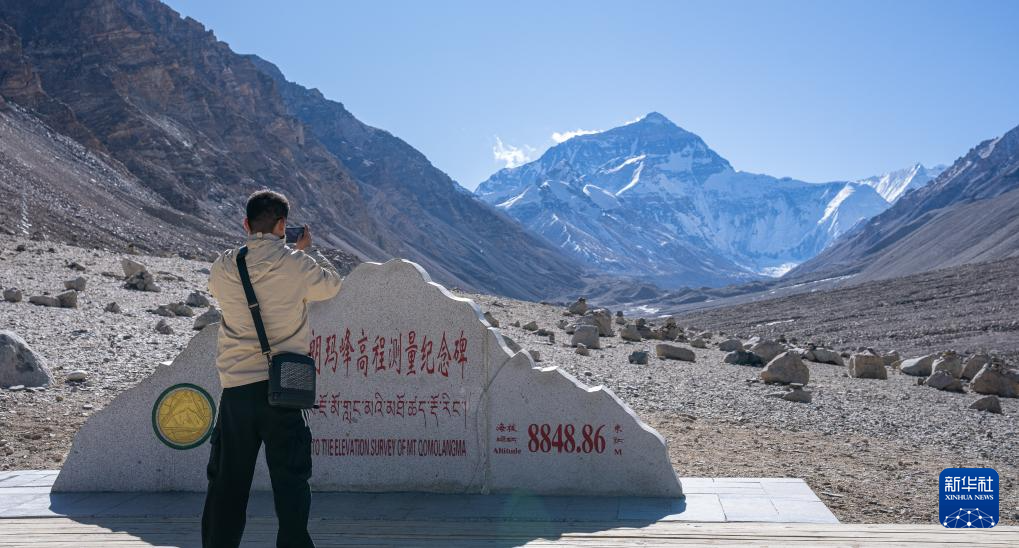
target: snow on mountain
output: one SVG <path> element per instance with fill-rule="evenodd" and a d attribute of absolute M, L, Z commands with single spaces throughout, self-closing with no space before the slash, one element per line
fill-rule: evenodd
<path fill-rule="evenodd" d="M 501 170 L 480 185 L 475 194 L 520 221 L 524 226 L 601 271 L 638 277 L 665 286 L 714 286 L 779 275 L 820 252 L 840 235 L 890 206 L 873 187 L 865 184 L 841 182 L 818 184 L 737 171 L 694 134 L 680 128 L 659 113 L 651 113 L 635 122 L 602 132 L 579 135 L 550 148 L 538 160 L 513 168 Z"/>
<path fill-rule="evenodd" d="M 907 191 L 925 186 L 943 172 L 948 167 L 940 164 L 930 168 L 927 168 L 918 162 L 911 167 L 871 177 L 856 182 L 873 187 L 888 203 L 894 203 Z"/>

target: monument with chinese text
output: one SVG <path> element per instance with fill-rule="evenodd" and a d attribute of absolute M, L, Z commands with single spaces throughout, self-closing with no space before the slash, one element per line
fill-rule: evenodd
<path fill-rule="evenodd" d="M 312 439 L 296 441 L 311 444 L 313 460 L 312 489 L 319 491 L 407 491 L 469 493 L 521 491 L 535 494 L 680 496 L 683 490 L 670 462 L 665 441 L 607 389 L 588 387 L 557 368 L 536 368 L 527 352 L 512 353 L 472 301 L 456 297 L 431 280 L 418 265 L 399 259 L 382 264 L 366 263 L 354 269 L 335 298 L 311 307 L 312 339 L 309 351 L 317 362 L 319 407 L 310 411 Z M 220 389 L 214 366 L 217 323 L 200 332 L 171 364 L 164 365 L 89 419 L 78 434 L 53 490 L 59 491 L 203 491 L 211 430 Z M 269 489 L 268 473 L 261 463 L 255 477 L 255 489 Z"/>

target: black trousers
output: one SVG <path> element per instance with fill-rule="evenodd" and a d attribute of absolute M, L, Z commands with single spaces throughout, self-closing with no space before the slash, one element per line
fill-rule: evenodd
<path fill-rule="evenodd" d="M 260 447 L 263 442 L 273 491 L 275 511 L 279 524 L 277 548 L 306 548 L 314 546 L 307 529 L 311 498 L 309 479 L 311 475 L 311 433 L 302 411 L 270 406 L 267 400 L 268 380 L 223 390 L 219 408 L 219 415 L 211 437 L 212 450 L 207 468 L 208 488 L 202 519 L 202 540 L 204 548 L 237 548 L 240 544 L 246 521 L 246 510 L 252 480 Z"/>

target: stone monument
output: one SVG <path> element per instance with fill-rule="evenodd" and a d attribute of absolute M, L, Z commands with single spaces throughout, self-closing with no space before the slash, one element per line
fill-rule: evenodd
<path fill-rule="evenodd" d="M 310 411 L 314 491 L 409 491 L 459 493 L 521 492 L 551 495 L 629 495 L 675 497 L 683 494 L 663 437 L 645 424 L 607 388 L 589 388 L 558 368 L 537 368 L 526 350 L 514 354 L 472 301 L 456 297 L 430 279 L 421 267 L 406 260 L 360 264 L 345 280 L 337 297 L 311 306 L 312 339 L 309 351 L 317 363 L 318 408 Z M 80 428 L 53 491 L 204 491 L 211 433 L 221 390 L 214 365 L 218 323 L 203 329 L 172 363 L 164 365 L 92 417 Z M 254 489 L 270 489 L 263 455 L 255 474 Z"/>

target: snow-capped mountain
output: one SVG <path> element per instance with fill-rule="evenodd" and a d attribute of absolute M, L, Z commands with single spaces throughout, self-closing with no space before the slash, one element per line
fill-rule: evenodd
<path fill-rule="evenodd" d="M 873 187 L 888 203 L 894 203 L 907 191 L 925 186 L 943 172 L 948 167 L 941 164 L 928 168 L 918 163 L 910 167 L 863 179 L 856 182 Z"/>
<path fill-rule="evenodd" d="M 873 188 L 865 184 L 842 182 L 817 184 L 738 171 L 694 134 L 680 128 L 660 114 L 653 112 L 636 122 L 599 133 L 576 136 L 549 149 L 537 161 L 497 172 L 475 190 L 479 197 L 501 209 L 533 231 L 601 271 L 635 276 L 664 286 L 719 285 L 767 276 L 776 276 L 819 253 L 836 238 L 860 223 L 890 206 Z"/>

